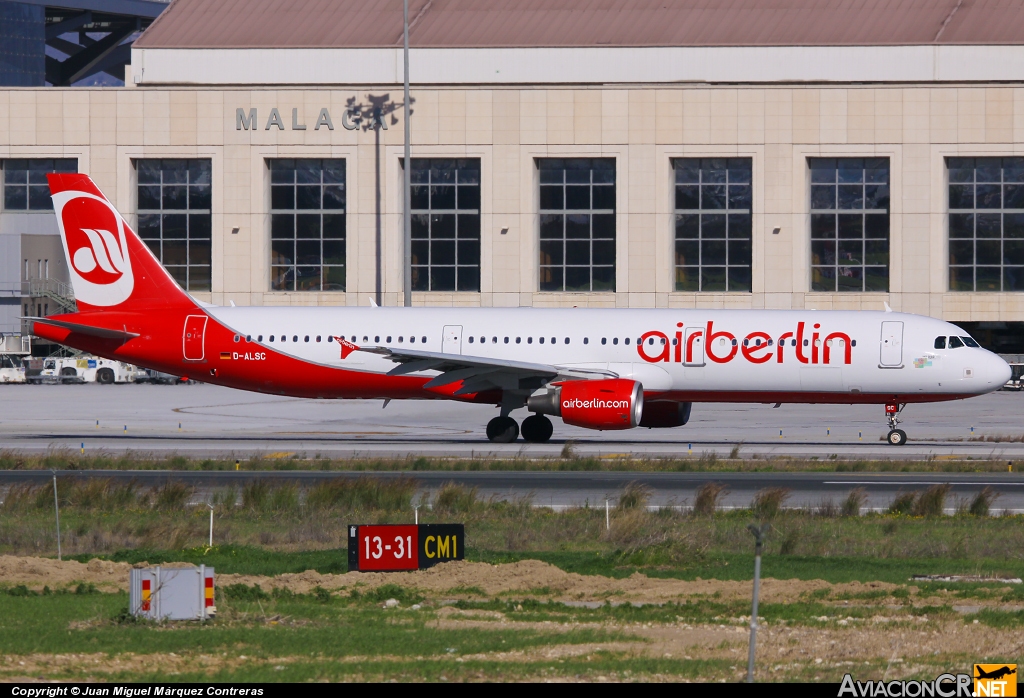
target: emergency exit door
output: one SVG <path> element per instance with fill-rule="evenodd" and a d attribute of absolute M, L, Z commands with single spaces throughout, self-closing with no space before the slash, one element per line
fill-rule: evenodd
<path fill-rule="evenodd" d="M 205 357 L 205 329 L 208 319 L 205 315 L 191 315 L 186 318 L 183 336 L 183 355 L 185 360 L 190 361 L 202 361 Z"/>
<path fill-rule="evenodd" d="M 442 352 L 449 354 L 461 354 L 462 334 L 462 326 L 444 326 L 443 331 L 443 335 Z"/>
<path fill-rule="evenodd" d="M 900 321 L 883 321 L 881 325 L 880 352 L 880 366 L 891 368 L 901 368 L 903 364 L 902 355 L 902 344 L 904 323 Z"/>

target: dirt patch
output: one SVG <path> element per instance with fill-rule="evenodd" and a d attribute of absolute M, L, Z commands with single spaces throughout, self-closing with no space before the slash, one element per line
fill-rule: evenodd
<path fill-rule="evenodd" d="M 54 654 L 35 653 L 26 655 L 0 655 L 0 674 L 5 680 L 20 681 L 35 681 L 74 677 L 106 676 L 120 674 L 135 674 L 148 671 L 157 671 L 173 674 L 185 672 L 203 672 L 212 673 L 219 670 L 236 668 L 246 663 L 247 657 L 227 656 L 204 654 L 180 654 L 172 653 L 144 654 L 124 653 L 113 655 L 105 653 L 84 653 Z M 269 660 L 280 663 L 282 659 Z"/>
<path fill-rule="evenodd" d="M 425 570 L 401 573 L 367 573 L 321 574 L 312 570 L 269 577 L 253 575 L 217 574 L 217 584 L 221 587 L 232 584 L 260 585 L 264 590 L 282 588 L 297 593 L 309 593 L 317 587 L 345 593 L 355 588 L 366 590 L 389 584 L 412 588 L 434 597 L 463 597 L 480 595 L 463 591 L 477 588 L 487 597 L 527 594 L 562 600 L 662 603 L 695 598 L 713 598 L 721 601 L 748 600 L 751 592 L 750 581 L 653 579 L 639 572 L 623 579 L 566 572 L 550 564 L 533 559 L 496 565 L 473 562 L 450 562 Z M 130 565 L 94 559 L 86 563 L 31 557 L 0 556 L 0 585 L 11 586 L 23 584 L 38 591 L 45 585 L 55 589 L 83 582 L 95 584 L 102 591 L 127 590 Z M 827 590 L 833 595 L 848 595 L 851 599 L 867 593 L 890 592 L 904 587 L 916 594 L 916 587 L 880 582 L 831 584 L 822 580 L 778 580 L 769 578 L 762 581 L 761 598 L 765 603 L 787 603 L 797 601 L 816 591 Z M 971 601 L 986 606 L 1001 603 L 997 598 Z M 169 563 L 162 567 L 185 567 L 186 563 Z"/>
<path fill-rule="evenodd" d="M 127 590 L 130 565 L 126 563 L 118 563 L 94 559 L 85 564 L 75 561 L 59 561 L 46 558 L 30 557 L 0 556 L 0 584 L 11 586 L 24 584 L 30 588 L 38 590 L 47 585 L 55 589 L 82 582 L 95 584 L 100 590 L 107 591 Z"/>
<path fill-rule="evenodd" d="M 269 577 L 238 575 L 218 575 L 220 585 L 235 583 L 260 584 L 262 588 L 285 587 L 297 593 L 306 593 L 317 586 L 332 590 L 352 587 L 373 588 L 387 583 L 415 588 L 432 595 L 465 596 L 458 589 L 477 588 L 490 597 L 521 593 L 539 593 L 557 599 L 590 600 L 616 599 L 659 603 L 686 598 L 713 595 L 722 600 L 747 599 L 750 595 L 750 582 L 703 580 L 690 581 L 652 578 L 638 572 L 623 580 L 595 575 L 588 576 L 566 572 L 550 564 L 534 560 L 524 560 L 514 563 L 495 565 L 462 561 L 446 563 L 426 570 L 403 573 L 350 573 L 339 575 L 322 575 L 313 571 Z M 860 594 L 867 591 L 892 590 L 901 586 L 882 582 L 832 584 L 819 580 L 785 580 L 765 579 L 760 593 L 766 602 L 788 602 L 798 600 L 802 595 L 821 589 L 828 589 L 836 593 Z"/>
<path fill-rule="evenodd" d="M 758 634 L 757 655 L 759 666 L 785 673 L 811 666 L 825 669 L 846 665 L 883 662 L 894 667 L 893 675 L 903 675 L 908 663 L 933 663 L 944 666 L 948 656 L 1019 656 L 1024 650 L 1024 638 L 1014 629 L 999 629 L 956 621 L 929 623 L 919 617 L 918 627 L 890 627 L 889 620 L 907 621 L 907 615 L 899 618 L 876 618 L 841 627 L 788 627 L 782 624 L 761 623 Z M 604 651 L 630 653 L 638 656 L 709 660 L 730 659 L 745 663 L 748 648 L 749 626 L 742 625 L 669 623 L 586 623 L 522 622 L 504 618 L 490 621 L 450 611 L 429 625 L 445 629 L 473 628 L 478 629 L 530 629 L 548 632 L 566 632 L 581 628 L 598 628 L 637 637 L 637 642 L 610 642 L 594 644 L 554 645 L 528 650 L 501 654 L 501 658 L 510 661 L 527 661 L 539 658 L 578 656 Z M 479 658 L 498 659 L 496 655 L 480 654 Z"/>

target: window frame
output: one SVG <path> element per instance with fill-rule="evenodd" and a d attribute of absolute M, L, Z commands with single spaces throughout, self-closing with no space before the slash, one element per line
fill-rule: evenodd
<path fill-rule="evenodd" d="M 542 293 L 615 293 L 617 288 L 618 254 L 618 207 L 617 156 L 605 157 L 535 157 L 534 164 L 537 180 L 538 211 L 537 290 Z M 570 219 L 574 216 L 587 216 L 588 236 L 571 236 L 569 224 L 578 225 L 583 221 Z M 577 198 L 583 193 L 574 190 L 587 186 L 588 207 L 570 206 L 570 198 Z M 588 264 L 570 264 L 570 257 L 583 251 L 582 241 L 587 241 Z M 570 177 L 569 172 L 580 173 L 583 163 L 589 163 L 587 182 L 570 180 L 582 180 L 581 176 Z M 606 225 L 605 235 L 596 235 L 595 222 Z M 556 228 L 553 217 L 561 217 L 561 234 L 555 236 Z M 594 194 L 601 194 L 603 204 L 610 204 L 610 208 L 597 206 Z M 587 269 L 587 284 L 578 283 L 582 278 L 582 269 Z M 561 201 L 561 208 L 544 204 L 547 196 L 548 202 Z M 553 172 L 562 172 L 560 182 L 555 182 Z M 595 262 L 598 254 L 612 261 Z M 570 273 L 578 279 L 570 285 Z M 600 270 L 601 279 L 596 279 L 595 270 Z M 595 177 L 595 172 L 604 173 Z"/>
<path fill-rule="evenodd" d="M 348 277 L 348 158 L 277 157 L 265 159 L 269 182 L 270 255 L 269 264 L 269 288 L 271 292 L 346 292 Z M 300 236 L 300 229 L 313 223 L 314 217 L 318 236 Z M 307 205 L 313 189 L 317 189 L 318 207 L 300 207 L 302 198 Z M 275 256 L 289 244 L 291 248 L 287 264 L 281 263 Z M 326 207 L 328 193 L 340 206 Z M 329 224 L 341 235 L 325 236 Z M 314 240 L 319 251 L 315 256 L 311 255 Z M 310 176 L 315 169 L 318 181 L 314 182 Z M 290 182 L 283 181 L 286 173 L 291 173 Z M 310 255 L 317 259 L 317 263 L 309 263 Z M 278 205 L 290 199 L 290 206 Z M 275 163 L 281 164 L 275 176 Z M 285 228 L 290 229 L 290 235 L 283 234 Z M 332 257 L 327 254 L 329 244 Z M 313 168 L 309 168 L 310 163 L 317 163 Z M 300 276 L 300 268 L 306 275 Z"/>
<path fill-rule="evenodd" d="M 132 160 L 135 177 L 137 232 L 172 277 L 187 291 L 212 292 L 213 261 L 213 235 L 212 224 L 213 202 L 213 158 L 165 158 L 136 158 Z M 185 264 L 171 263 L 167 258 L 167 242 L 184 242 Z M 170 216 L 183 218 L 184 236 L 168 235 L 166 231 Z M 184 189 L 184 207 L 169 207 L 164 205 L 174 197 L 166 191 Z M 173 174 L 169 179 L 164 175 L 175 170 L 163 163 L 184 162 L 184 181 L 178 181 Z M 147 202 L 143 197 L 143 188 L 148 189 L 147 198 L 152 195 L 155 188 L 158 192 L 160 208 L 143 208 Z M 160 182 L 155 182 L 142 172 L 153 163 L 158 163 Z M 158 237 L 148 234 L 154 229 L 148 226 L 153 216 L 157 218 L 159 229 Z M 193 251 L 199 254 L 204 247 L 207 253 L 197 263 L 193 263 Z M 190 207 L 194 195 L 200 204 L 205 196 L 207 206 Z M 199 235 L 192 236 L 193 225 L 199 226 Z M 159 242 L 159 248 L 154 249 L 153 242 Z M 194 174 L 193 166 L 199 164 Z M 183 279 L 180 270 L 185 270 Z M 202 235 L 204 226 L 206 234 Z"/>
<path fill-rule="evenodd" d="M 5 157 L 0 160 L 0 211 L 15 213 L 53 213 L 53 207 L 48 184 L 44 174 L 51 173 L 78 173 L 79 158 L 53 157 Z M 25 207 L 13 207 L 8 204 L 10 198 L 8 188 L 24 190 Z M 9 172 L 24 172 L 24 182 L 9 182 Z M 9 163 L 26 163 L 25 169 L 10 170 Z M 33 168 L 32 163 L 51 163 L 47 166 Z M 32 206 L 34 196 L 37 203 L 43 201 L 43 205 Z M 58 163 L 63 165 L 63 169 L 58 169 Z"/>
<path fill-rule="evenodd" d="M 672 261 L 673 293 L 753 293 L 754 158 L 750 156 L 694 157 L 677 156 L 670 159 L 670 171 L 672 179 Z M 723 207 L 705 206 L 705 197 L 717 188 L 721 189 Z M 692 217 L 696 217 L 696 236 L 680 237 L 681 231 Z M 679 207 L 687 193 L 697 193 L 696 207 Z M 697 181 L 686 181 L 685 168 L 687 164 L 696 165 Z M 721 236 L 713 236 L 712 216 L 722 216 Z M 704 262 L 718 245 L 723 256 L 721 263 Z M 721 288 L 715 288 L 711 270 L 722 270 Z M 734 203 L 748 203 L 747 207 L 733 205 L 735 196 L 742 196 L 744 187 L 746 196 Z M 687 255 L 697 262 L 680 264 L 680 260 L 687 261 Z M 691 269 L 694 274 L 695 285 L 687 276 Z M 711 173 L 721 172 L 724 179 L 719 179 Z M 733 234 L 733 226 L 737 226 L 737 233 Z M 695 192 L 685 191 L 695 188 Z"/>
<path fill-rule="evenodd" d="M 1024 156 L 951 156 L 944 158 L 946 207 L 946 251 L 947 291 L 957 293 L 1024 293 Z M 990 177 L 979 180 L 979 171 L 990 170 L 998 160 L 999 182 Z M 979 207 L 979 199 L 983 196 L 990 199 L 995 192 L 994 187 L 998 189 L 999 205 Z M 967 161 L 971 161 L 971 182 L 964 180 L 953 171 L 964 171 Z M 973 234 L 969 237 L 955 233 L 965 223 L 969 223 Z M 961 204 L 969 186 L 971 207 L 960 206 L 953 208 L 954 203 Z M 987 223 L 990 235 L 978 235 L 981 223 Z M 954 264 L 955 255 L 962 260 L 967 253 L 971 262 Z M 979 282 L 979 270 L 986 270 L 988 278 Z M 970 283 L 968 288 L 963 275 L 966 270 L 970 270 Z M 1019 234 L 1015 237 L 1008 234 L 1008 223 Z M 1007 206 L 1009 197 L 1014 197 L 1018 207 Z M 1010 253 L 1016 255 L 1017 263 L 1008 263 Z M 998 277 L 997 287 L 993 287 L 993 269 Z M 992 263 L 996 248 L 998 248 L 998 263 Z M 988 262 L 978 263 L 983 255 L 989 258 Z M 998 218 L 998 232 L 991 226 Z M 1008 164 L 1015 164 L 1016 168 L 1008 168 Z M 979 283 L 989 286 L 980 289 Z M 954 202 L 954 188 L 958 199 Z M 1017 174 L 1007 174 L 1008 169 Z"/>
<path fill-rule="evenodd" d="M 411 240 L 412 292 L 478 293 L 482 290 L 483 196 L 483 160 L 479 157 L 432 157 L 412 158 L 410 214 L 412 223 Z M 442 190 L 452 187 L 452 206 L 445 206 L 447 193 Z M 435 256 L 450 254 L 450 261 L 434 261 Z M 445 229 L 449 217 L 451 222 L 450 236 Z M 443 179 L 443 172 L 451 172 L 451 180 Z M 399 165 L 404 170 L 404 158 Z M 467 206 L 462 207 L 464 196 Z"/>
<path fill-rule="evenodd" d="M 847 156 L 807 157 L 808 182 L 809 283 L 810 293 L 889 293 L 891 288 L 892 248 L 892 158 L 888 155 L 853 155 Z M 815 262 L 816 248 L 823 251 L 831 241 L 832 263 Z M 843 207 L 842 197 L 853 196 L 853 187 L 860 187 L 859 207 Z M 856 264 L 841 264 L 841 256 L 856 248 L 859 242 L 859 259 Z M 840 284 L 842 277 L 858 278 L 856 274 L 843 274 L 843 270 L 859 270 L 859 289 L 850 283 Z M 859 236 L 843 234 L 843 227 L 854 225 L 854 217 L 859 217 Z M 826 197 L 825 189 L 831 187 L 832 208 L 816 205 L 816 198 L 820 201 Z M 884 206 L 869 206 L 869 190 L 885 202 Z M 830 216 L 833 220 L 829 228 L 831 235 L 820 235 L 825 219 Z M 870 258 L 884 255 L 885 264 L 871 263 Z M 854 171 L 859 169 L 859 179 L 851 181 L 849 173 Z M 884 181 L 868 173 L 884 171 Z M 832 173 L 828 182 L 820 178 L 826 170 Z M 824 279 L 832 278 L 832 288 L 824 288 Z M 869 236 L 869 219 L 873 222 L 873 235 Z M 856 161 L 860 161 L 860 168 L 850 167 Z M 831 270 L 831 276 L 823 275 L 824 270 Z M 831 168 L 818 167 L 831 162 Z"/>

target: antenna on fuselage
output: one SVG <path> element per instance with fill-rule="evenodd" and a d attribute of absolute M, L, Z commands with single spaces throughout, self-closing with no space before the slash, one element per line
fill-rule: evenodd
<path fill-rule="evenodd" d="M 883 301 L 884 308 L 886 313 L 891 313 L 893 312 L 892 308 L 888 305 L 888 303 Z"/>
<path fill-rule="evenodd" d="M 378 305 L 372 296 L 368 299 L 371 307 L 379 307 Z"/>

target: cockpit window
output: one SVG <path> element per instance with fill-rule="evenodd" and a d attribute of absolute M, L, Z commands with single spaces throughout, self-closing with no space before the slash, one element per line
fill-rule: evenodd
<path fill-rule="evenodd" d="M 946 349 L 946 337 L 941 336 L 935 338 L 934 345 L 934 349 Z"/>
<path fill-rule="evenodd" d="M 980 348 L 980 345 L 972 338 L 968 336 L 963 336 L 961 338 L 966 346 L 974 348 Z"/>
<path fill-rule="evenodd" d="M 964 345 L 960 338 L 952 335 L 949 339 L 949 347 L 950 349 L 963 347 Z"/>

